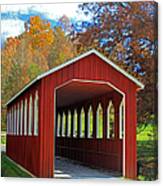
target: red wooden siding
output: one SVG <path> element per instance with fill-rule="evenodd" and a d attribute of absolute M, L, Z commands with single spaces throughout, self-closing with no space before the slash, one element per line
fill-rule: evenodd
<path fill-rule="evenodd" d="M 16 102 L 27 97 L 29 98 L 30 93 L 34 93 L 36 89 L 38 89 L 39 95 L 39 136 L 15 136 L 7 135 L 7 154 L 17 162 L 19 163 L 29 170 L 37 176 L 42 177 L 53 177 L 54 165 L 54 128 L 56 127 L 55 118 L 55 109 L 56 99 L 55 101 L 56 94 L 55 89 L 63 84 L 68 81 L 73 79 L 92 80 L 98 80 L 110 83 L 116 87 L 125 94 L 125 111 L 126 115 L 125 132 L 125 176 L 128 178 L 136 178 L 136 90 L 139 87 L 125 76 L 116 70 L 97 56 L 94 53 L 49 75 L 38 81 L 38 83 L 33 85 L 8 106 L 8 108 Z M 84 157 L 80 156 L 79 150 L 76 145 L 81 145 L 83 149 L 87 152 L 90 147 L 90 140 L 86 140 L 66 139 L 65 143 L 66 143 L 69 148 L 67 150 L 58 147 L 58 153 L 62 149 L 67 156 L 69 157 L 73 147 L 77 148 L 75 158 L 78 156 L 79 159 L 84 159 L 85 163 L 90 160 L 89 153 Z M 94 146 L 98 147 L 99 152 L 104 151 L 104 150 L 109 151 L 111 145 L 112 147 L 116 143 L 117 147 L 118 148 L 114 150 L 119 154 L 119 150 L 121 151 L 122 144 L 121 140 L 116 139 L 114 142 L 110 142 L 105 146 L 103 142 L 99 143 L 98 139 L 93 141 L 92 149 Z M 99 162 L 106 161 L 106 157 L 102 156 L 97 156 L 97 152 L 93 154 Z M 59 138 L 57 143 L 62 145 L 62 142 Z M 109 156 L 109 158 L 113 158 L 115 163 L 116 158 Z M 95 160 L 91 162 L 96 165 Z"/>
<path fill-rule="evenodd" d="M 70 158 L 81 162 L 92 167 L 96 167 L 103 168 L 107 170 L 120 171 L 121 173 L 122 169 L 122 140 L 120 139 L 112 139 L 108 140 L 98 139 L 90 138 L 92 139 L 85 138 L 71 138 L 57 137 L 56 146 L 56 155 L 58 155 Z"/>
<path fill-rule="evenodd" d="M 34 136 L 33 133 L 30 137 L 28 134 L 28 119 L 29 109 L 27 112 L 27 135 L 24 135 L 24 126 L 23 129 L 23 135 L 20 135 L 20 124 L 19 127 L 19 135 L 14 135 L 8 134 L 7 137 L 7 141 L 6 152 L 8 156 L 18 163 L 24 167 L 32 173 L 37 176 L 39 176 L 40 152 L 39 146 L 40 142 L 39 136 Z M 30 90 L 27 91 L 22 95 L 11 104 L 8 107 L 9 110 L 11 107 L 12 106 L 22 102 L 22 99 L 24 102 L 27 97 L 28 101 L 28 106 L 29 104 L 29 99 L 30 95 L 35 95 L 36 90 L 38 90 L 39 93 L 40 86 L 38 82 L 37 84 L 31 87 Z M 24 125 L 24 116 L 23 118 L 23 127 Z"/>

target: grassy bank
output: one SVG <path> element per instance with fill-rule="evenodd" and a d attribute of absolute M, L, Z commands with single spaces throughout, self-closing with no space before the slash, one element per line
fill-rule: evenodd
<path fill-rule="evenodd" d="M 1 176 L 4 177 L 24 177 L 28 178 L 26 177 L 31 177 L 31 175 L 26 172 L 19 167 L 8 158 L 5 153 L 2 152 L 1 155 Z"/>
<path fill-rule="evenodd" d="M 141 180 L 156 180 L 158 175 L 158 141 L 157 130 L 157 126 L 155 125 L 150 125 L 150 124 L 146 126 L 146 127 L 142 125 L 140 129 L 138 126 L 137 131 L 137 150 L 138 168 L 138 178 Z"/>

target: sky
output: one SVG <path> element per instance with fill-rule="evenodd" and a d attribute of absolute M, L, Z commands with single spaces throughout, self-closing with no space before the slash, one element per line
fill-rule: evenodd
<path fill-rule="evenodd" d="M 66 15 L 71 21 L 71 19 L 80 21 L 81 20 L 86 20 L 90 19 L 83 14 L 78 12 L 78 7 L 79 3 L 58 3 L 56 4 L 27 4 L 5 5 L 1 5 L 1 39 L 2 43 L 7 39 L 5 38 L 12 36 L 16 36 L 20 34 L 24 31 L 24 23 L 30 18 L 28 17 L 38 15 L 43 19 L 45 19 L 51 22 L 52 25 L 55 25 L 55 23 L 58 19 L 64 15 Z"/>

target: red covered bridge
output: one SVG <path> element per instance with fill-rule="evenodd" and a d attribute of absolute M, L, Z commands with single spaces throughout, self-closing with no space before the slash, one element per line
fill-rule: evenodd
<path fill-rule="evenodd" d="M 109 170 L 113 170 L 121 172 L 124 177 L 135 179 L 137 175 L 136 142 L 136 125 L 137 121 L 136 100 L 136 95 L 137 91 L 144 88 L 143 84 L 127 73 L 94 49 L 83 54 L 39 76 L 26 86 L 7 103 L 7 155 L 15 161 L 23 166 L 32 173 L 39 177 L 53 177 L 55 165 L 54 161 L 56 155 L 64 156 L 73 159 L 83 162 L 84 164 Z"/>

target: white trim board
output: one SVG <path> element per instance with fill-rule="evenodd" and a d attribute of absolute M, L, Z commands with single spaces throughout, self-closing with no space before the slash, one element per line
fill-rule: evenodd
<path fill-rule="evenodd" d="M 78 61 L 79 60 L 92 54 L 94 54 L 98 56 L 100 58 L 105 62 L 111 66 L 119 72 L 135 83 L 137 85 L 141 88 L 139 89 L 144 89 L 144 85 L 134 77 L 129 74 L 122 69 L 107 58 L 102 54 L 96 50 L 94 49 L 90 50 L 89 51 L 74 58 L 56 67 L 38 76 L 32 81 L 28 84 L 22 89 L 5 104 L 7 105 L 17 98 L 17 97 L 27 89 L 33 84 L 39 80 L 59 70 L 65 67 Z"/>

